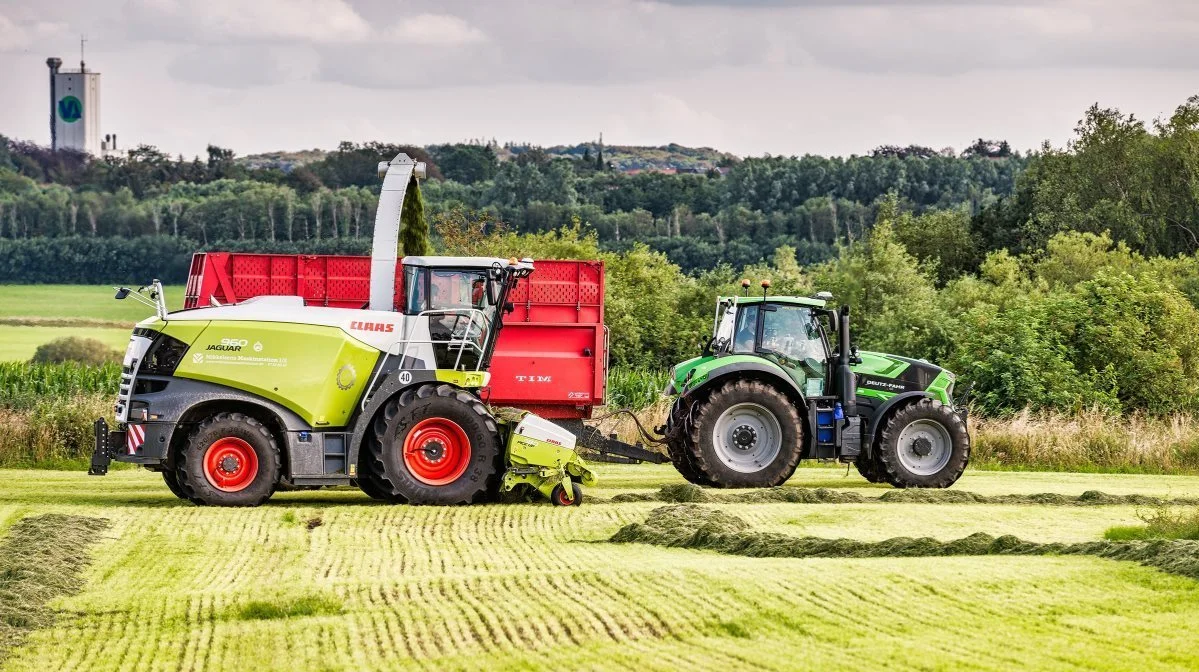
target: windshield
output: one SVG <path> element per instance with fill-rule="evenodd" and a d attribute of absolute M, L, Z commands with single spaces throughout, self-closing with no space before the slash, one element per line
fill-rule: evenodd
<path fill-rule="evenodd" d="M 488 274 L 487 269 L 433 269 L 418 267 L 405 267 L 406 313 L 410 315 L 429 313 L 429 328 L 439 368 L 476 369 L 480 362 L 480 352 L 488 348 L 487 342 L 496 313 L 496 306 L 490 303 L 487 290 Z M 475 347 L 450 344 L 464 339 L 473 343 Z"/>

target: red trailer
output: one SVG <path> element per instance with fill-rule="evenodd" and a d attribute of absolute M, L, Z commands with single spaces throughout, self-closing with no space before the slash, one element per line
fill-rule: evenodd
<path fill-rule="evenodd" d="M 604 324 L 604 267 L 602 261 L 535 260 L 535 271 L 508 295 L 514 312 L 507 314 L 491 361 L 491 384 L 480 393 L 489 403 L 526 409 L 549 419 L 565 420 L 591 418 L 594 407 L 604 404 L 608 349 L 607 334 Z M 304 255 L 208 252 L 194 254 L 185 293 L 185 308 L 235 303 L 261 295 L 290 295 L 303 297 L 307 305 L 364 309 L 369 300 L 371 258 L 366 256 Z M 397 263 L 395 303 L 401 306 L 404 294 L 401 260 Z"/>

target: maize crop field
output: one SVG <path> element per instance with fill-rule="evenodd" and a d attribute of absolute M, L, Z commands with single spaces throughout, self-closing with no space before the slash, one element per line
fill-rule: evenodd
<path fill-rule="evenodd" d="M 1104 541 L 1108 529 L 1136 527 L 1154 506 L 1194 513 L 1199 497 L 1199 477 L 969 471 L 952 491 L 900 491 L 870 484 L 843 469 L 805 466 L 785 487 L 754 492 L 693 489 L 667 466 L 599 465 L 601 480 L 580 507 L 521 504 L 442 508 L 385 505 L 349 489 L 281 493 L 256 510 L 200 508 L 173 498 L 155 473 L 127 469 L 99 479 L 72 472 L 0 470 L 0 666 L 5 672 L 55 670 L 520 670 L 959 669 L 1166 670 L 1199 668 L 1199 541 Z"/>

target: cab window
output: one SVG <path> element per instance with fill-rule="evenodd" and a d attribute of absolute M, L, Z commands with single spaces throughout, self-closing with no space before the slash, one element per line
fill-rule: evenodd
<path fill-rule="evenodd" d="M 734 333 L 733 353 L 740 354 L 754 354 L 759 308 L 756 303 L 742 307 L 738 313 Z"/>

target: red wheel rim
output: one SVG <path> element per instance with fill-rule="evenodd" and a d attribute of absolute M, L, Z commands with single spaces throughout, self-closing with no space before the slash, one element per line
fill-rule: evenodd
<path fill-rule="evenodd" d="M 456 422 L 443 418 L 429 418 L 419 422 L 409 432 L 403 444 L 403 457 L 405 465 L 415 478 L 425 484 L 436 486 L 449 484 L 456 480 L 465 472 L 471 458 L 471 447 L 466 433 Z"/>
<path fill-rule="evenodd" d="M 238 492 L 249 486 L 257 476 L 258 462 L 256 452 L 246 441 L 235 437 L 224 437 L 214 442 L 207 450 L 204 457 L 204 474 L 209 483 L 215 488 L 224 492 Z"/>
<path fill-rule="evenodd" d="M 573 502 L 568 501 L 565 486 L 560 486 L 557 495 L 558 503 L 563 506 L 568 506 Z"/>

